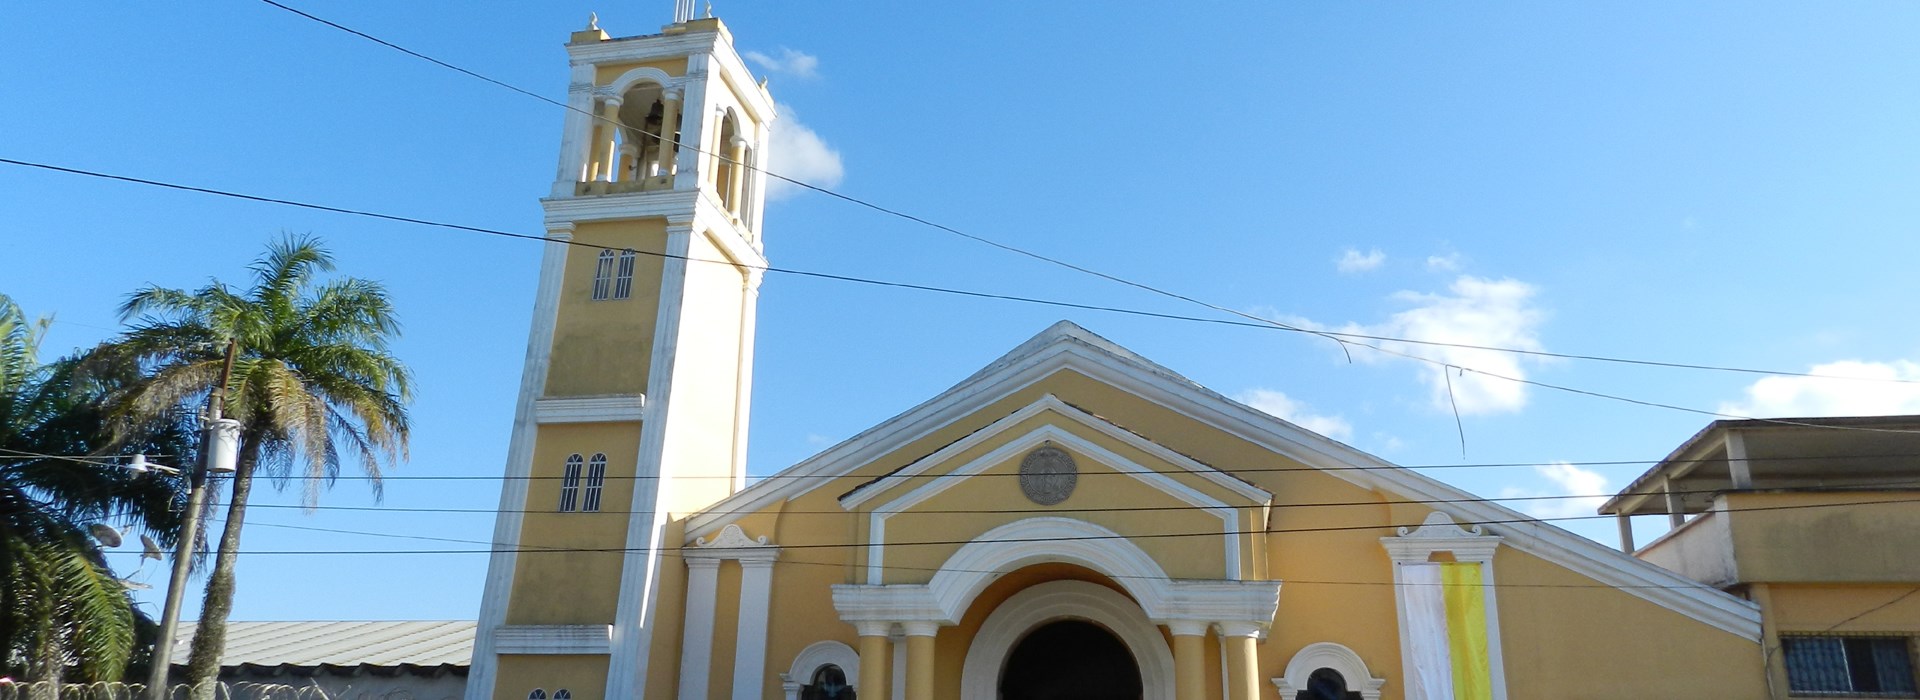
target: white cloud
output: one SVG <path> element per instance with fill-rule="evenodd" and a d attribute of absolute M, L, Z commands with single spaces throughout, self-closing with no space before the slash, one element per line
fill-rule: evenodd
<path fill-rule="evenodd" d="M 777 57 L 756 51 L 748 51 L 743 54 L 744 58 L 771 73 L 782 74 L 804 79 L 818 78 L 819 59 L 813 55 L 782 46 Z"/>
<path fill-rule="evenodd" d="M 767 171 L 812 185 L 827 188 L 838 186 L 844 178 L 844 167 L 840 153 L 800 121 L 790 108 L 780 104 L 781 117 L 773 124 L 768 158 L 765 167 Z M 803 191 L 801 187 L 777 178 L 769 178 L 767 185 L 767 198 L 774 201 Z"/>
<path fill-rule="evenodd" d="M 1429 271 L 1438 272 L 1456 272 L 1461 268 L 1462 258 L 1458 252 L 1445 255 L 1434 255 L 1426 257 L 1425 266 Z"/>
<path fill-rule="evenodd" d="M 1551 484 L 1551 490 L 1547 491 L 1518 486 L 1507 486 L 1500 491 L 1500 499 L 1533 498 L 1508 504 L 1537 518 L 1564 518 L 1593 515 L 1614 490 L 1608 478 L 1598 472 L 1563 462 L 1534 467 L 1538 476 Z M 1582 496 L 1578 498 L 1538 498 L 1544 496 L 1565 496 L 1569 495 Z"/>
<path fill-rule="evenodd" d="M 1349 247 L 1337 261 L 1336 265 L 1339 272 L 1349 274 L 1371 271 L 1378 268 L 1384 263 L 1386 255 L 1376 247 L 1365 253 Z"/>
<path fill-rule="evenodd" d="M 1240 402 L 1259 410 L 1325 436 L 1344 441 L 1352 436 L 1352 427 L 1345 419 L 1338 416 L 1313 413 L 1306 404 L 1275 390 L 1256 388 L 1241 393 L 1237 398 Z"/>
<path fill-rule="evenodd" d="M 1314 329 L 1462 345 L 1533 350 L 1544 350 L 1536 331 L 1547 315 L 1537 304 L 1535 286 L 1509 278 L 1494 280 L 1464 275 L 1452 282 L 1446 293 L 1397 292 L 1392 298 L 1409 306 L 1378 324 L 1350 324 L 1336 329 L 1308 322 L 1301 324 Z M 1490 375 L 1526 379 L 1528 367 L 1538 359 L 1494 350 L 1386 341 L 1361 341 L 1394 351 L 1426 358 L 1468 370 L 1462 374 L 1436 363 L 1420 362 L 1423 382 L 1428 386 L 1432 405 L 1445 412 L 1456 406 L 1461 414 L 1485 414 L 1515 411 L 1527 405 L 1527 385 Z M 1351 354 L 1355 359 L 1377 362 L 1403 358 L 1356 347 Z"/>
<path fill-rule="evenodd" d="M 816 433 L 808 433 L 805 437 L 806 443 L 811 446 L 822 447 L 834 444 L 834 440 L 828 436 Z"/>
<path fill-rule="evenodd" d="M 1774 376 L 1760 379 L 1746 387 L 1744 399 L 1721 403 L 1717 412 L 1734 416 L 1767 418 L 1866 415 L 1896 415 L 1920 413 L 1920 384 L 1895 382 Z M 1812 374 L 1884 380 L 1920 380 L 1920 363 L 1904 360 L 1877 362 L 1844 360 L 1813 366 L 1808 372 Z"/>

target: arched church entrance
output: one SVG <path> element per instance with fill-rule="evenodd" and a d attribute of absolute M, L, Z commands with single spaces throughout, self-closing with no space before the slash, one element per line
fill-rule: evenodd
<path fill-rule="evenodd" d="M 1029 633 L 1012 649 L 1000 678 L 999 693 L 1000 700 L 1139 700 L 1143 697 L 1140 670 L 1127 645 L 1103 627 L 1086 621 L 1067 619 L 1046 623 Z"/>

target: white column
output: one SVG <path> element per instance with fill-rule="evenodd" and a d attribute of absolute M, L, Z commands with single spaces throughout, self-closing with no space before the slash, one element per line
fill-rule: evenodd
<path fill-rule="evenodd" d="M 733 700 L 761 700 L 763 696 L 764 674 L 772 575 L 774 560 L 769 556 L 765 558 L 743 558 L 739 560 L 742 571 L 732 693 Z"/>
<path fill-rule="evenodd" d="M 710 55 L 703 53 L 689 56 L 687 77 L 681 111 L 683 115 L 680 127 L 682 137 L 675 156 L 676 167 L 674 185 L 675 190 L 689 190 L 698 188 L 700 184 L 701 151 L 705 150 L 705 129 L 711 120 L 711 108 L 708 98 Z"/>
<path fill-rule="evenodd" d="M 1728 430 L 1725 437 L 1725 446 L 1733 489 L 1749 489 L 1753 487 L 1751 472 L 1743 434 L 1737 430 Z"/>
<path fill-rule="evenodd" d="M 742 200 L 743 186 L 748 176 L 746 151 L 747 139 L 737 133 L 727 146 L 727 157 L 733 164 L 728 170 L 731 174 L 727 183 L 721 183 L 726 189 L 726 195 L 731 214 L 739 221 L 741 212 L 745 211 Z"/>
<path fill-rule="evenodd" d="M 1674 492 L 1673 487 L 1670 481 L 1664 481 L 1662 486 L 1670 527 L 1677 528 L 1683 525 L 1685 521 L 1684 507 L 1680 495 Z"/>
<path fill-rule="evenodd" d="M 658 158 L 658 170 L 656 175 L 670 175 L 674 173 L 673 166 L 678 146 L 674 139 L 679 127 L 681 112 L 681 94 L 678 89 L 663 92 L 663 113 Z"/>
<path fill-rule="evenodd" d="M 616 181 L 617 162 L 619 157 L 618 144 L 620 132 L 618 110 L 623 101 L 618 97 L 604 97 L 602 104 L 599 134 L 594 145 L 592 180 Z"/>
<path fill-rule="evenodd" d="M 556 197 L 570 197 L 575 195 L 577 183 L 587 180 L 586 171 L 588 144 L 594 131 L 595 120 L 591 117 L 595 105 L 592 93 L 595 67 L 589 63 L 573 67 L 568 99 L 568 109 L 564 118 L 563 135 L 559 150 L 558 170 L 552 193 Z"/>
<path fill-rule="evenodd" d="M 713 622 L 716 604 L 718 559 L 685 557 L 688 573 L 679 678 L 678 700 L 706 700 L 708 696 L 711 654 L 713 647 Z"/>

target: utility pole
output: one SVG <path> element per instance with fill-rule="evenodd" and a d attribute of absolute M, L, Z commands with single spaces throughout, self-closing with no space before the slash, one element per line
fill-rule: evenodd
<path fill-rule="evenodd" d="M 209 399 L 208 421 L 203 430 L 199 462 L 191 472 L 189 498 L 176 548 L 161 621 L 151 660 L 146 691 L 148 700 L 166 700 L 169 694 L 168 681 L 173 641 L 178 625 L 181 605 L 189 574 L 189 568 L 206 498 L 206 483 L 210 472 L 228 473 L 235 470 L 240 423 L 224 417 L 226 387 L 230 380 L 238 351 L 237 340 L 229 339 L 220 383 Z"/>

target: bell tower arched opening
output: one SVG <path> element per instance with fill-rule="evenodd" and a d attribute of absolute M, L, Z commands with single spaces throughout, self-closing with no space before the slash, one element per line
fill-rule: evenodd
<path fill-rule="evenodd" d="M 1142 681 L 1138 664 L 1126 644 L 1111 632 L 1097 624 L 1077 619 L 1062 619 L 1041 625 L 1028 633 L 1011 651 L 1000 679 L 999 693 L 1000 700 L 1140 700 L 1143 696 Z"/>

